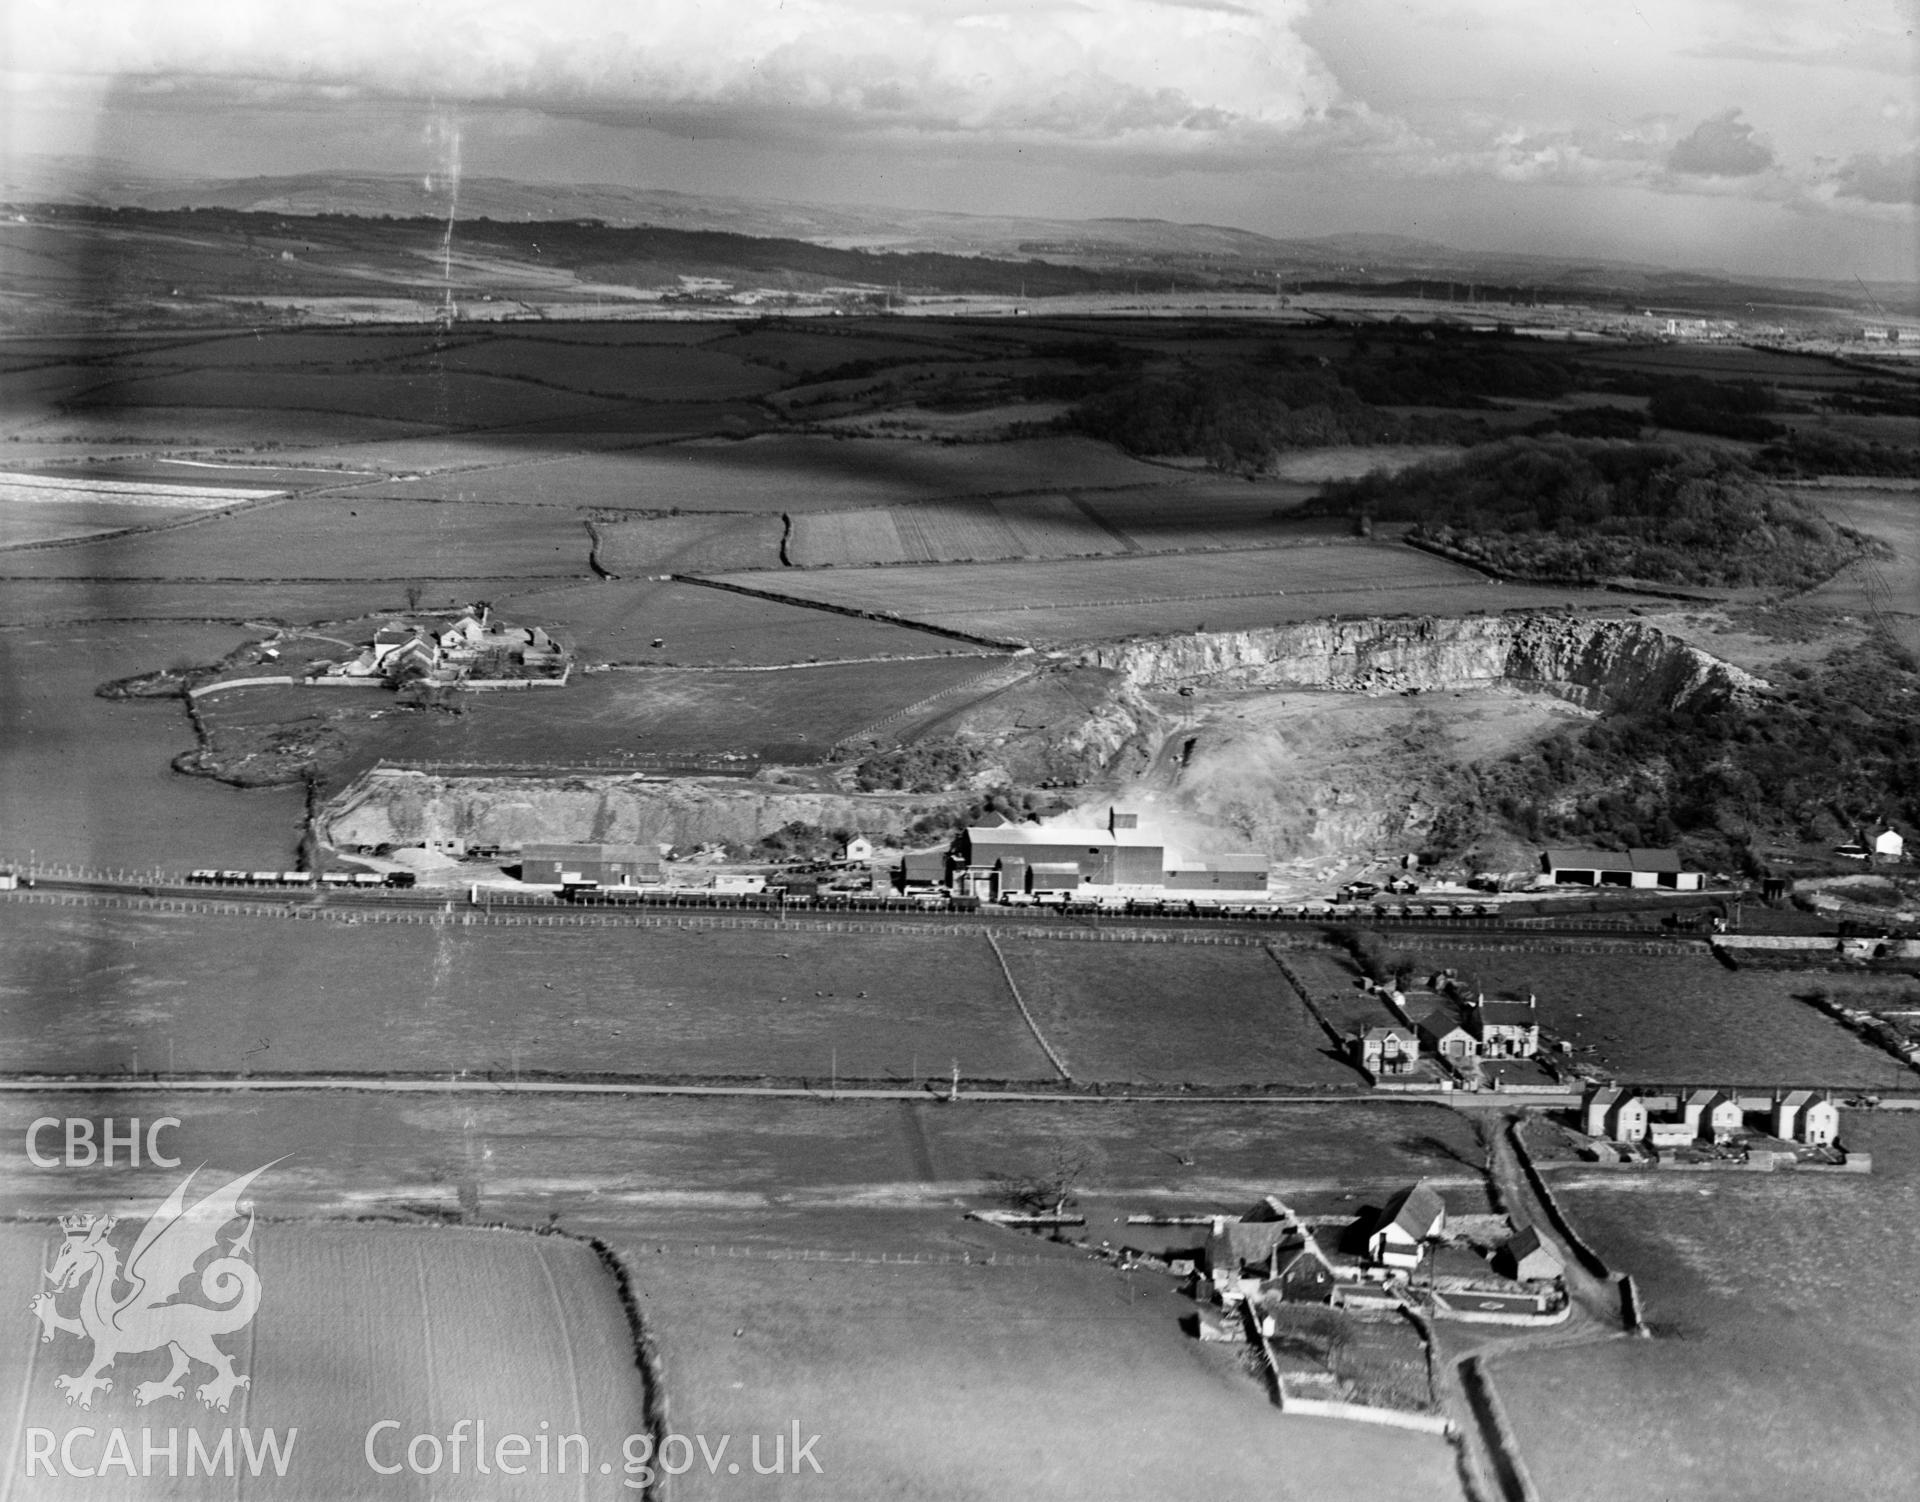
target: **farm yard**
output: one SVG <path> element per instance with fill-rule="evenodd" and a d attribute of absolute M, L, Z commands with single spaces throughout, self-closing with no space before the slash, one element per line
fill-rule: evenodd
<path fill-rule="evenodd" d="M 1817 1488 L 1875 1502 L 1902 1500 L 1920 1463 L 1920 1447 L 1906 1399 L 1916 1382 L 1910 1275 L 1902 1249 L 1920 1210 L 1920 1124 L 1908 1113 L 1850 1113 L 1843 1120 L 1843 1139 L 1875 1156 L 1872 1176 L 1555 1175 L 1555 1191 L 1577 1229 L 1610 1266 L 1633 1271 L 1655 1339 L 1501 1358 L 1489 1368 L 1518 1436 L 1520 1450 L 1542 1494 L 1571 1502 L 1608 1502 L 1623 1496 L 1656 1495 L 1680 1502 L 1732 1502 Z"/>
<path fill-rule="evenodd" d="M 137 1408 L 135 1381 L 165 1377 L 167 1352 L 124 1353 L 113 1367 L 114 1388 L 83 1415 L 68 1405 L 52 1379 L 84 1368 L 90 1347 L 69 1333 L 43 1345 L 24 1316 L 10 1336 L 25 1359 L 0 1363 L 0 1399 L 9 1417 L 0 1450 L 14 1457 L 9 1480 L 25 1477 L 27 1429 L 94 1429 L 72 1448 L 76 1466 L 102 1460 L 110 1428 L 192 1428 L 211 1451 L 227 1426 L 279 1432 L 284 1475 L 270 1461 L 254 1476 L 239 1444 L 230 1490 L 261 1499 L 365 1495 L 373 1477 L 365 1454 L 368 1430 L 385 1418 L 397 1421 L 383 1465 L 400 1462 L 414 1434 L 446 1435 L 457 1417 L 484 1418 L 490 1437 L 529 1436 L 529 1465 L 513 1494 L 529 1498 L 574 1498 L 605 1460 L 618 1475 L 624 1438 L 644 1431 L 646 1397 L 626 1316 L 612 1279 L 589 1246 L 569 1238 L 490 1230 L 276 1221 L 271 1171 L 252 1189 L 264 1221 L 253 1229 L 253 1258 L 261 1286 L 260 1310 L 244 1334 L 226 1338 L 238 1371 L 251 1380 L 228 1413 L 211 1413 L 191 1396 Z M 167 1478 L 164 1444 L 154 1475 L 120 1475 L 102 1463 L 99 1474 L 36 1476 L 19 1495 L 46 1499 L 178 1496 L 179 1481 Z M 41 1226 L 0 1226 L 0 1291 L 10 1308 L 24 1309 L 61 1237 Z M 472 1448 L 463 1475 L 401 1476 L 407 1496 L 427 1499 L 471 1496 Z M 587 1457 L 568 1446 L 569 1475 L 560 1475 L 557 1447 L 543 1475 L 532 1437 L 583 1435 Z M 194 1180 L 195 1192 L 209 1192 L 256 1161 L 250 1155 Z M 150 1214 L 166 1191 L 156 1178 L 154 1199 L 136 1211 Z M 177 1464 L 187 1466 L 189 1441 L 182 1435 Z M 143 1470 L 137 1437 L 129 1470 Z M 498 1360 L 502 1350 L 514 1353 L 511 1371 Z"/>

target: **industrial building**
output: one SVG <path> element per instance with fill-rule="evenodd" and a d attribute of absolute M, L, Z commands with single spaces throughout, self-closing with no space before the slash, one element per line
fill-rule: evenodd
<path fill-rule="evenodd" d="M 1637 848 L 1622 852 L 1579 849 L 1547 849 L 1542 856 L 1542 871 L 1556 884 L 1608 887 L 1659 888 L 1683 891 L 1699 891 L 1704 880 L 1701 873 L 1683 870 L 1679 855 L 1674 850 Z"/>
<path fill-rule="evenodd" d="M 1268 887 L 1269 859 L 1259 852 L 1171 852 L 1162 838 L 1141 826 L 1138 815 L 1112 809 L 1105 827 L 998 823 L 971 826 L 962 831 L 953 847 L 953 885 L 957 892 L 994 899 L 1014 894 L 1067 895 L 1087 887 L 1247 893 L 1264 893 Z"/>
<path fill-rule="evenodd" d="M 595 844 L 529 844 L 521 852 L 521 880 L 530 884 L 624 886 L 658 883 L 663 879 L 661 858 L 655 847 Z"/>

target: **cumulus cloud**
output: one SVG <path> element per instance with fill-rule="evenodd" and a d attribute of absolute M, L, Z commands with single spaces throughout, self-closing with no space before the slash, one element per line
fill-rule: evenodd
<path fill-rule="evenodd" d="M 1340 91 L 1295 27 L 1311 0 L 728 0 L 405 0 L 80 0 L 72 5 L 19 6 L 13 18 L 14 68 L 50 75 L 107 75 L 130 81 L 246 80 L 262 88 L 352 89 L 365 95 L 519 105 L 605 120 L 704 115 L 722 129 L 727 115 L 824 119 L 844 128 L 1107 141 L 1289 130 L 1335 106 Z"/>
<path fill-rule="evenodd" d="M 1855 155 L 1842 165 L 1837 174 L 1836 196 L 1856 199 L 1875 204 L 1920 205 L 1920 151 L 1909 150 L 1904 153 L 1887 156 L 1871 153 Z"/>
<path fill-rule="evenodd" d="M 1675 145 L 1666 162 L 1672 172 L 1687 176 L 1741 178 L 1758 175 L 1776 164 L 1773 151 L 1740 116 L 1736 107 L 1704 121 Z"/>

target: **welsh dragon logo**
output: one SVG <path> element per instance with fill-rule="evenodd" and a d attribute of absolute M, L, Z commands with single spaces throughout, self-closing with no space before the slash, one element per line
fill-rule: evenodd
<path fill-rule="evenodd" d="M 198 1168 L 187 1176 L 145 1224 L 124 1259 L 109 1237 L 119 1219 L 113 1216 L 73 1215 L 59 1219 L 66 1238 L 45 1278 L 53 1287 L 37 1294 L 28 1305 L 42 1326 L 41 1341 L 50 1342 L 57 1330 L 92 1339 L 92 1360 L 81 1374 L 54 1378 L 71 1403 L 90 1410 L 97 1394 L 113 1390 L 113 1379 L 102 1374 L 121 1356 L 169 1349 L 173 1365 L 163 1380 L 141 1382 L 133 1389 L 137 1405 L 186 1396 L 181 1382 L 197 1363 L 213 1368 L 213 1377 L 195 1390 L 205 1405 L 225 1412 L 236 1389 L 251 1386 L 249 1377 L 235 1373 L 233 1359 L 215 1344 L 215 1337 L 241 1330 L 252 1321 L 260 1303 L 260 1278 L 250 1262 L 254 1225 L 251 1204 L 242 1212 L 240 1197 L 268 1164 L 232 1181 L 186 1208 L 186 1194 Z M 174 1300 L 208 1252 L 219 1253 L 199 1272 L 199 1291 L 217 1307 Z M 244 1213 L 248 1224 L 228 1244 L 220 1242 L 220 1233 Z M 70 1290 L 78 1290 L 76 1315 L 62 1313 L 59 1299 Z"/>

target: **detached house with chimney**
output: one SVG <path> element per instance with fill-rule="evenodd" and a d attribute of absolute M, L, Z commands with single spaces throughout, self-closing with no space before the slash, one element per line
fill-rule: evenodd
<path fill-rule="evenodd" d="M 1427 1244 L 1445 1232 L 1446 1205 L 1437 1191 L 1422 1181 L 1397 1192 L 1383 1207 L 1367 1240 L 1367 1256 L 1370 1261 L 1390 1269 L 1412 1271 L 1420 1266 Z"/>

